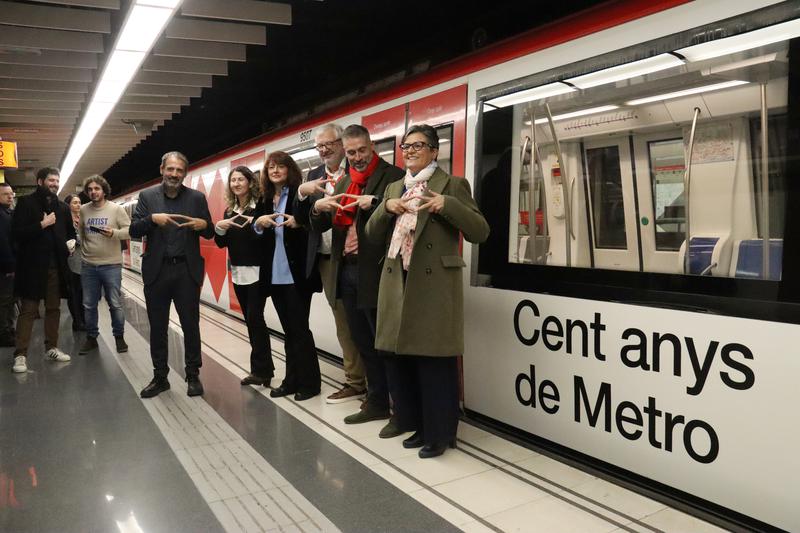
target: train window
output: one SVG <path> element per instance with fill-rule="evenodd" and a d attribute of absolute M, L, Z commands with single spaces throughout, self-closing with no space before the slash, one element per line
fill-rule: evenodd
<path fill-rule="evenodd" d="M 612 276 L 621 286 L 671 290 L 680 285 L 688 292 L 714 292 L 714 282 L 675 282 L 675 277 L 734 278 L 762 283 L 781 280 L 787 197 L 787 163 L 793 159 L 787 140 L 798 133 L 797 113 L 792 113 L 791 69 L 800 67 L 800 60 L 789 40 L 761 39 L 760 35 L 779 36 L 778 29 L 793 14 L 775 6 L 711 26 L 691 30 L 478 91 L 478 125 L 476 155 L 476 196 L 492 228 L 489 240 L 478 247 L 477 284 L 515 288 L 562 280 L 586 280 L 586 273 L 571 275 L 577 269 L 592 269 L 599 284 L 609 279 L 608 270 L 632 273 Z M 528 274 L 514 265 L 531 265 Z"/>
<path fill-rule="evenodd" d="M 617 146 L 587 149 L 585 153 L 587 171 L 591 201 L 590 208 L 592 215 L 595 243 L 598 248 L 624 248 L 626 244 L 626 238 L 624 218 L 619 215 L 624 212 L 621 208 L 623 200 L 619 150 Z"/>
<path fill-rule="evenodd" d="M 309 149 L 293 151 L 289 153 L 298 165 L 302 173 L 303 181 L 305 181 L 309 172 L 323 163 L 321 158 L 320 158 L 316 149 L 312 148 Z"/>
<path fill-rule="evenodd" d="M 375 150 L 378 155 L 388 163 L 394 165 L 395 163 L 395 159 L 396 137 L 391 137 L 375 141 Z"/>
<path fill-rule="evenodd" d="M 685 208 L 683 193 L 683 183 L 685 171 L 685 161 L 683 140 L 679 138 L 653 141 L 647 143 L 649 159 L 654 215 L 653 222 L 654 226 L 656 250 L 678 250 L 684 238 Z"/>
<path fill-rule="evenodd" d="M 452 155 L 453 145 L 452 141 L 453 133 L 453 125 L 451 124 L 436 126 L 436 131 L 439 138 L 439 153 L 437 163 L 442 170 L 449 174 L 452 168 Z"/>

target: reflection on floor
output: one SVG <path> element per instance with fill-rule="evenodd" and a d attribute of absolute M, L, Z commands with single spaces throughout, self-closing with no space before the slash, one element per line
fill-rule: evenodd
<path fill-rule="evenodd" d="M 30 354 L 28 375 L 0 371 L 0 531 L 457 531 L 545 531 L 549 532 L 672 531 L 722 531 L 714 526 L 462 422 L 459 429 L 459 447 L 434 460 L 419 460 L 415 450 L 403 450 L 399 438 L 383 440 L 377 437 L 382 421 L 347 427 L 341 419 L 358 407 L 355 402 L 327 405 L 323 397 L 341 385 L 342 369 L 323 362 L 323 395 L 299 404 L 288 398 L 270 399 L 264 387 L 241 387 L 238 382 L 250 361 L 245 327 L 239 320 L 206 307 L 201 310 L 204 364 L 201 375 L 206 392 L 203 398 L 187 398 L 182 380 L 182 340 L 177 326 L 170 335 L 171 390 L 153 400 L 141 401 L 136 393 L 151 379 L 146 318 L 140 280 L 125 273 L 128 354 L 114 354 L 107 311 L 102 307 L 100 352 L 81 357 L 73 345 L 71 363 L 48 363 L 34 350 Z M 283 376 L 282 343 L 273 340 L 277 370 L 274 385 Z M 62 329 L 64 339 L 73 339 L 66 317 Z M 41 342 L 41 323 L 37 321 L 35 342 Z M 7 361 L 10 369 L 12 349 L 6 349 Z"/>

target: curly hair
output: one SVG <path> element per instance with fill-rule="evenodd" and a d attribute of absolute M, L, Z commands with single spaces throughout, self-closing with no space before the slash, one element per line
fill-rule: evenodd
<path fill-rule="evenodd" d="M 238 203 L 238 199 L 231 189 L 231 178 L 234 172 L 239 172 L 248 180 L 248 195 L 244 207 L 252 200 L 259 201 L 261 191 L 259 181 L 253 172 L 247 166 L 238 166 L 230 170 L 228 175 L 225 196 L 228 212 L 232 212 Z"/>

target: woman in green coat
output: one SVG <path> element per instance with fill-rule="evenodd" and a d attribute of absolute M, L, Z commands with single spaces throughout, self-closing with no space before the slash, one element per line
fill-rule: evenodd
<path fill-rule="evenodd" d="M 402 443 L 405 448 L 422 447 L 418 455 L 423 458 L 440 456 L 449 446 L 454 447 L 459 413 L 457 356 L 463 354 L 463 293 L 462 274 L 465 264 L 459 253 L 460 234 L 469 242 L 480 243 L 488 237 L 489 227 L 473 198 L 467 181 L 447 174 L 437 166 L 439 140 L 435 129 L 427 125 L 414 125 L 405 133 L 401 146 L 407 171 L 405 178 L 388 185 L 381 204 L 375 209 L 366 226 L 368 239 L 387 243 L 387 251 L 379 286 L 376 343 L 376 349 L 397 354 L 398 397 L 393 399 L 399 427 L 416 432 Z"/>

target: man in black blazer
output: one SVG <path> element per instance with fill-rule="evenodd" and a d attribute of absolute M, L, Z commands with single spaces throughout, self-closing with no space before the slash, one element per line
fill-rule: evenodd
<path fill-rule="evenodd" d="M 337 338 L 342 349 L 345 378 L 344 386 L 327 397 L 326 402 L 332 404 L 361 399 L 366 391 L 366 382 L 363 361 L 353 340 L 342 303 L 338 299 L 330 282 L 331 260 L 331 231 L 319 232 L 310 228 L 309 215 L 311 208 L 316 200 L 332 193 L 336 183 L 346 175 L 347 167 L 342 141 L 342 128 L 337 124 L 326 124 L 318 129 L 315 134 L 315 145 L 323 164 L 310 171 L 304 183 L 299 186 L 295 200 L 294 212 L 298 222 L 309 228 L 306 264 L 306 277 L 310 277 L 313 269 L 317 269 L 323 281 L 323 287 L 328 300 L 334 302 L 331 307 L 335 322 Z"/>
<path fill-rule="evenodd" d="M 199 378 L 199 370 L 202 365 L 199 323 L 200 292 L 204 277 L 204 260 L 200 253 L 199 236 L 209 239 L 213 238 L 213 227 L 205 194 L 182 185 L 189 165 L 187 158 L 179 152 L 168 152 L 162 158 L 161 165 L 162 183 L 140 193 L 130 227 L 130 236 L 135 238 L 146 237 L 146 247 L 142 257 L 142 274 L 150 331 L 151 356 L 154 368 L 154 379 L 140 392 L 141 398 L 151 398 L 170 388 L 168 380 L 168 336 L 170 305 L 174 301 L 184 336 L 185 370 L 189 396 L 203 395 L 203 388 Z"/>
<path fill-rule="evenodd" d="M 368 389 L 367 400 L 360 411 L 345 418 L 345 423 L 354 424 L 390 417 L 390 392 L 394 385 L 393 366 L 386 363 L 386 356 L 375 351 L 375 340 L 378 290 L 384 246 L 371 243 L 364 234 L 365 225 L 375 207 L 379 204 L 388 185 L 404 176 L 403 170 L 382 160 L 375 151 L 368 130 L 361 125 L 351 125 L 345 129 L 342 136 L 345 153 L 350 166 L 348 174 L 336 184 L 333 196 L 319 199 L 315 202 L 310 215 L 311 225 L 317 232 L 332 228 L 332 265 L 329 282 L 333 288 L 332 292 L 343 301 L 349 327 L 365 365 Z M 391 438 L 402 432 L 391 420 L 379 433 L 382 438 Z"/>
<path fill-rule="evenodd" d="M 21 310 L 17 323 L 17 333 L 13 372 L 27 372 L 27 355 L 33 324 L 39 309 L 39 301 L 44 299 L 46 312 L 44 321 L 46 357 L 52 361 L 65 362 L 70 360 L 70 356 L 58 348 L 61 297 L 67 297 L 69 289 L 69 273 L 67 258 L 71 252 L 69 242 L 74 251 L 75 233 L 69 209 L 57 196 L 60 179 L 60 170 L 52 167 L 44 167 L 38 171 L 36 176 L 37 188 L 33 193 L 20 198 L 12 217 L 12 234 L 17 246 L 17 259 L 14 292 L 21 300 Z"/>

